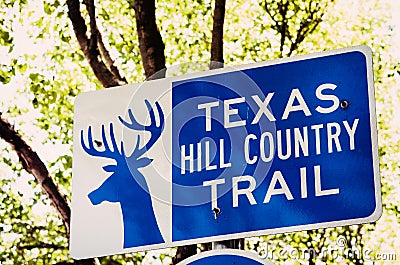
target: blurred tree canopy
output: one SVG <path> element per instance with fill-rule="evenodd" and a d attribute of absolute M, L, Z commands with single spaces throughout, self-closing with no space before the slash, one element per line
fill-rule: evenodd
<path fill-rule="evenodd" d="M 215 68 L 224 65 L 236 65 L 362 44 L 368 44 L 373 50 L 378 123 L 379 151 L 384 213 L 378 223 L 265 236 L 245 240 L 245 249 L 267 257 L 277 264 L 383 264 L 390 259 L 400 260 L 400 242 L 398 234 L 400 227 L 400 169 L 400 117 L 399 113 L 400 93 L 398 88 L 400 69 L 400 22 L 394 19 L 400 15 L 400 4 L 389 0 L 321 0 L 280 0 L 227 1 L 223 0 L 170 1 L 138 0 L 117 1 L 71 0 L 2 0 L 0 5 L 0 146 L 2 151 L 0 169 L 0 264 L 171 264 L 210 246 L 205 244 L 78 261 L 72 260 L 68 252 L 72 167 L 72 134 L 74 99 L 81 92 L 143 81 L 147 78 L 162 78 L 171 66 L 190 62 Z M 326 255 L 326 250 L 337 245 L 339 239 L 344 239 L 348 248 L 368 251 L 362 255 Z M 315 249 L 313 254 L 302 255 L 302 250 Z M 384 260 L 381 254 L 388 254 Z"/>

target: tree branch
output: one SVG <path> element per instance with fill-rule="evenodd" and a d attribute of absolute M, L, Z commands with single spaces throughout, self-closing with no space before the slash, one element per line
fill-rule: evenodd
<path fill-rule="evenodd" d="M 91 34 L 89 41 L 89 47 L 90 53 L 95 53 L 97 49 L 97 37 L 98 31 L 96 23 L 95 10 L 94 0 L 84 0 L 83 3 L 85 4 L 87 11 L 89 15 L 90 35 Z"/>
<path fill-rule="evenodd" d="M 56 265 L 100 265 L 100 263 L 95 259 L 88 259 L 84 260 L 82 260 L 71 262 L 67 261 L 63 261 L 53 264 Z"/>
<path fill-rule="evenodd" d="M 122 265 L 122 264 L 118 262 L 113 260 L 109 260 L 107 263 L 107 265 Z"/>
<path fill-rule="evenodd" d="M 118 69 L 114 64 L 114 62 L 104 44 L 101 33 L 98 30 L 98 33 L 97 40 L 100 53 L 106 64 L 109 69 L 114 76 L 119 80 L 127 84 L 128 83 L 125 77 L 122 77 Z"/>
<path fill-rule="evenodd" d="M 282 18 L 282 20 L 280 24 L 279 29 L 281 33 L 280 48 L 280 56 L 283 57 L 283 51 L 285 43 L 286 36 L 290 36 L 290 35 L 288 27 L 288 21 L 287 16 L 289 3 L 287 0 L 285 3 L 281 3 L 283 2 L 278 3 L 279 8 L 279 12 Z"/>
<path fill-rule="evenodd" d="M 329 2 L 333 2 L 335 0 L 328 1 L 322 6 L 321 2 L 310 0 L 308 6 L 303 6 L 299 3 L 295 1 L 280 1 L 264 0 L 263 7 L 274 23 L 270 26 L 280 35 L 280 57 L 284 56 L 283 52 L 285 45 L 288 45 L 289 50 L 285 56 L 291 56 L 294 51 L 297 50 L 300 45 L 308 35 L 315 31 L 321 21 Z M 292 15 L 288 15 L 290 9 Z"/>
<path fill-rule="evenodd" d="M 96 25 L 94 0 L 85 0 L 84 2 L 88 11 L 90 19 L 91 36 L 89 40 L 87 33 L 88 30 L 84 19 L 81 14 L 79 0 L 67 0 L 68 11 L 68 15 L 72 23 L 75 34 L 82 51 L 96 77 L 105 88 L 126 84 L 126 80 L 119 78 L 110 71 L 101 59 L 101 55 L 97 46 L 100 35 Z"/>
<path fill-rule="evenodd" d="M 225 14 L 225 8 L 226 0 L 215 0 L 215 5 L 213 19 L 212 41 L 211 44 L 211 56 L 210 69 L 222 68 L 224 63 L 223 54 L 223 29 Z"/>
<path fill-rule="evenodd" d="M 70 207 L 65 197 L 61 193 L 51 177 L 46 167 L 37 154 L 22 138 L 22 137 L 5 118 L 3 118 L 0 113 L 0 138 L 4 139 L 16 152 L 23 167 L 27 172 L 33 175 L 40 185 L 52 204 L 60 215 L 66 228 L 67 237 L 69 238 L 70 228 L 70 218 L 71 212 Z M 98 264 L 97 259 L 86 259 L 84 260 L 76 261 L 76 264 L 87 265 L 94 265 Z"/>
<path fill-rule="evenodd" d="M 132 5 L 132 0 L 128 2 L 134 7 L 135 12 L 136 24 L 139 43 L 139 47 L 144 69 L 146 78 L 156 79 L 157 78 L 161 78 L 165 76 L 165 58 L 164 49 L 165 47 L 160 33 L 157 27 L 155 13 L 155 0 L 135 0 Z"/>
<path fill-rule="evenodd" d="M 316 3 L 316 5 L 314 9 L 312 6 L 312 2 L 310 2 L 308 8 L 305 9 L 306 13 L 306 17 L 301 19 L 299 28 L 297 32 L 296 37 L 293 37 L 288 55 L 289 56 L 291 55 L 293 51 L 295 51 L 308 34 L 313 32 L 322 21 L 322 16 L 324 15 L 324 11 L 327 6 L 327 4 L 322 8 L 320 8 L 319 3 Z"/>
<path fill-rule="evenodd" d="M 0 116 L 0 137 L 10 144 L 11 146 L 16 152 L 23 167 L 26 171 L 34 176 L 41 186 L 43 190 L 47 195 L 53 205 L 60 215 L 66 227 L 67 235 L 69 237 L 70 225 L 70 208 L 65 197 L 60 192 L 50 175 L 46 167 L 39 157 L 23 139 L 19 133 L 15 131 L 12 125 L 4 118 Z"/>
<path fill-rule="evenodd" d="M 65 246 L 61 246 L 53 244 L 41 242 L 38 242 L 38 243 L 31 245 L 26 245 L 18 246 L 18 249 L 22 249 L 29 250 L 38 248 L 41 249 L 45 248 L 49 249 L 58 250 L 62 249 L 66 249 L 66 247 Z"/>

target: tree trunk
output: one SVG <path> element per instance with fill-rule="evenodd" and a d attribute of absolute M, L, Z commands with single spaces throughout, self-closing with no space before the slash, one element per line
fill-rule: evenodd
<path fill-rule="evenodd" d="M 226 0 L 216 0 L 215 3 L 214 13 L 213 20 L 213 26 L 212 35 L 211 50 L 210 69 L 214 69 L 223 67 L 224 62 L 223 55 L 223 29 L 225 13 L 225 8 Z"/>
<path fill-rule="evenodd" d="M 136 24 L 139 43 L 139 47 L 146 78 L 153 79 L 161 78 L 165 76 L 165 60 L 164 49 L 165 47 L 160 33 L 157 27 L 155 13 L 155 0 L 135 0 L 133 5 L 135 12 Z"/>
<path fill-rule="evenodd" d="M 70 217 L 71 211 L 66 199 L 60 192 L 50 175 L 46 167 L 37 154 L 22 138 L 22 137 L 19 133 L 15 131 L 13 127 L 7 120 L 0 116 L 0 137 L 6 141 L 15 150 L 24 169 L 29 173 L 33 175 L 40 185 L 60 215 L 66 228 L 68 238 L 69 235 L 70 227 Z"/>
<path fill-rule="evenodd" d="M 65 196 L 61 194 L 57 186 L 54 182 L 42 160 L 39 157 L 32 149 L 22 138 L 22 137 L 5 118 L 1 117 L 0 113 L 0 138 L 4 139 L 16 152 L 23 167 L 28 173 L 32 174 L 41 186 L 46 195 L 61 217 L 66 228 L 67 233 L 66 237 L 69 238 L 70 226 L 70 220 L 71 210 Z M 75 261 L 75 264 L 84 265 L 98 265 L 97 259 L 85 259 L 87 260 Z"/>
<path fill-rule="evenodd" d="M 96 24 L 96 18 L 94 0 L 86 0 L 85 2 L 90 19 L 90 40 L 87 34 L 88 29 L 85 20 L 82 16 L 80 9 L 80 1 L 74 0 L 67 0 L 68 11 L 68 15 L 72 23 L 75 35 L 82 51 L 96 77 L 105 88 L 126 84 L 125 78 L 122 78 L 117 69 L 111 62 L 108 57 L 108 51 L 106 51 L 99 31 Z M 101 55 L 105 56 L 105 63 L 104 63 Z M 107 63 L 111 69 L 107 68 L 106 63 Z"/>

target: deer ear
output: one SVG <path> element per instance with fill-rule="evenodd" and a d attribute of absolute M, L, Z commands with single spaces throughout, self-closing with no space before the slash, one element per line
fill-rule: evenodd
<path fill-rule="evenodd" d="M 114 171 L 118 168 L 117 167 L 116 165 L 105 165 L 107 166 L 103 166 L 103 170 L 107 172 L 116 172 Z"/>
<path fill-rule="evenodd" d="M 136 164 L 138 168 L 143 167 L 145 167 L 149 165 L 149 164 L 154 160 L 149 158 L 143 157 L 145 158 L 141 158 L 136 161 Z"/>

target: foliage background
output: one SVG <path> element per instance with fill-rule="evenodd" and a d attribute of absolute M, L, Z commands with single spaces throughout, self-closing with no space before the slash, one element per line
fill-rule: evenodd
<path fill-rule="evenodd" d="M 83 91 L 102 89 L 102 85 L 94 76 L 78 45 L 68 18 L 64 0 L 26 1 L 3 0 L 0 4 L 0 110 L 2 116 L 7 118 L 45 162 L 61 191 L 70 199 L 71 186 L 73 104 L 76 95 Z M 375 224 L 253 238 L 246 241 L 248 249 L 262 254 L 266 252 L 268 245 L 278 249 L 294 248 L 299 250 L 312 247 L 320 250 L 337 244 L 337 238 L 344 235 L 350 247 L 360 247 L 371 250 L 374 254 L 391 253 L 400 261 L 400 169 L 400 88 L 400 1 L 382 0 L 338 0 L 328 6 L 320 26 L 302 42 L 292 55 L 314 52 L 362 44 L 368 44 L 373 49 L 383 204 L 384 208 L 382 218 Z M 14 151 L 4 142 L 0 140 L 0 264 L 50 264 L 60 262 L 71 262 L 68 252 L 68 242 L 62 222 L 34 178 L 23 170 Z M 161 1 L 157 3 L 156 15 L 159 28 L 165 44 L 166 63 L 168 67 L 189 62 L 209 62 L 212 23 L 213 1 L 209 0 L 192 1 Z M 225 64 L 230 66 L 287 56 L 289 52 L 289 39 L 281 49 L 280 34 L 273 28 L 273 22 L 263 8 L 265 1 L 252 1 L 238 0 L 227 3 L 224 29 L 224 44 Z M 134 15 L 131 1 L 112 1 L 104 0 L 96 3 L 99 28 L 116 64 L 122 71 L 129 83 L 144 81 L 144 76 L 139 52 L 137 36 L 132 23 Z M 100 263 L 107 264 L 112 259 L 124 264 L 170 264 L 175 249 L 102 258 Z M 316 264 L 385 264 L 383 260 L 354 259 L 333 259 L 320 256 Z M 273 261 L 279 264 L 306 264 L 316 262 L 304 257 L 300 259 L 278 257 Z M 290 22 L 292 33 L 296 32 L 298 21 L 294 18 Z"/>

